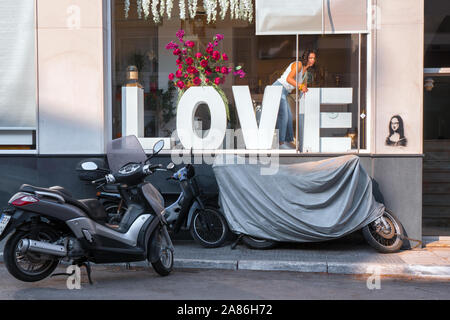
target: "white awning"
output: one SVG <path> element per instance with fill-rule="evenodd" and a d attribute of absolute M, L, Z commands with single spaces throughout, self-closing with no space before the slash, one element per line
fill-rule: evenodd
<path fill-rule="evenodd" d="M 367 31 L 367 0 L 265 0 L 256 0 L 255 14 L 256 20 L 256 35 L 293 34 L 311 34 L 354 33 Z"/>

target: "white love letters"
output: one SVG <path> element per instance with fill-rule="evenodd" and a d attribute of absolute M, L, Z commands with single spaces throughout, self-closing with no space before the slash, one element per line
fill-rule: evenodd
<path fill-rule="evenodd" d="M 216 149 L 222 146 L 223 140 L 226 133 L 227 122 L 225 105 L 219 93 L 213 87 L 191 87 L 184 93 L 179 102 L 177 112 L 177 131 L 180 141 L 185 149 Z M 265 90 L 262 106 L 262 112 L 259 127 L 258 127 L 249 88 L 248 86 L 233 86 L 232 88 L 244 140 L 247 149 L 271 149 L 275 127 L 282 91 L 282 86 L 267 86 Z M 206 137 L 202 138 L 195 133 L 194 122 L 194 115 L 197 108 L 200 104 L 204 104 L 208 105 L 211 117 L 211 127 Z"/>

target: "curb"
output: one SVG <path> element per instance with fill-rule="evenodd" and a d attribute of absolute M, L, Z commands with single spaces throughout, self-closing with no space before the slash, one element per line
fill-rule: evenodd
<path fill-rule="evenodd" d="M 445 280 L 450 280 L 450 265 L 440 265 L 400 264 L 360 263 L 353 262 L 349 263 L 335 262 L 311 261 L 280 261 L 258 260 L 217 260 L 195 259 L 174 259 L 174 269 L 200 269 L 223 270 L 242 270 L 265 271 L 281 271 L 309 273 L 345 274 L 350 275 L 368 275 L 393 276 L 423 278 L 433 278 Z M 103 264 L 97 266 L 117 266 L 126 268 L 133 267 L 144 268 L 149 267 L 149 263 L 145 261 L 140 262 Z M 0 253 L 0 262 L 3 262 L 3 253 Z"/>
<path fill-rule="evenodd" d="M 424 278 L 450 279 L 450 266 L 434 265 L 420 265 L 367 263 L 361 263 L 319 262 L 312 261 L 308 262 L 302 261 L 278 261 L 256 260 L 212 260 L 190 259 L 174 259 L 174 268 L 199 269 L 230 270 L 276 271 L 282 271 L 308 273 L 345 274 L 350 275 L 371 275 L 376 274 L 382 276 L 394 276 Z M 131 263 L 130 266 L 135 267 L 149 266 L 147 263 Z M 119 264 L 123 266 L 126 264 Z"/>

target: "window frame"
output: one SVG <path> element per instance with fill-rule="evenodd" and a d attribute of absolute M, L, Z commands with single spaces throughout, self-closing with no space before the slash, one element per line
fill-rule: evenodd
<path fill-rule="evenodd" d="M 362 35 L 366 35 L 366 80 L 364 84 L 366 87 L 366 95 L 365 99 L 366 107 L 366 149 L 360 148 L 360 119 L 358 122 L 358 139 L 357 148 L 346 152 L 333 153 L 321 152 L 299 152 L 297 143 L 296 149 L 290 150 L 271 149 L 263 150 L 237 149 L 221 149 L 211 150 L 205 149 L 192 151 L 197 154 L 276 154 L 292 156 L 317 156 L 359 154 L 371 154 L 374 136 L 372 129 L 374 121 L 372 107 L 373 89 L 372 72 L 374 65 L 373 60 L 373 18 L 375 17 L 373 13 L 373 0 L 367 0 L 367 30 L 358 30 L 342 32 L 338 32 L 324 31 L 323 35 L 343 34 L 354 35 L 358 35 L 359 39 L 358 48 L 359 52 L 358 67 L 358 113 L 360 116 L 361 110 L 361 59 L 362 55 L 361 48 L 361 41 Z M 106 58 L 105 87 L 105 150 L 108 142 L 112 140 L 112 111 L 113 65 L 113 57 L 114 31 L 113 27 L 114 11 L 114 2 L 107 2 L 106 14 L 107 32 L 105 33 L 106 43 L 105 60 Z M 155 141 L 162 139 L 170 139 L 166 137 L 138 137 L 146 152 L 151 152 L 150 144 Z M 159 153 L 162 155 L 168 155 L 174 152 L 185 152 L 185 149 L 177 149 L 165 148 Z M 298 61 L 299 51 L 298 53 L 299 36 L 314 33 L 295 34 L 296 40 L 296 61 Z M 296 123 L 298 123 L 299 113 L 299 108 L 298 89 L 296 89 Z M 298 142 L 298 125 L 295 133 Z M 285 35 L 282 33 L 272 34 L 275 35 Z"/>

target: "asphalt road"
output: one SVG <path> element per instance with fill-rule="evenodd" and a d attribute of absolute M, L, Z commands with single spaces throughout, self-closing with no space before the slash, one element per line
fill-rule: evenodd
<path fill-rule="evenodd" d="M 272 299 L 276 300 L 307 299 L 437 299 L 450 299 L 450 281 L 429 280 L 380 278 L 380 289 L 369 290 L 367 286 L 367 277 L 308 273 L 264 271 L 247 271 L 184 269 L 177 269 L 167 277 L 160 277 L 152 269 L 140 268 L 127 269 L 120 267 L 112 267 L 98 266 L 93 267 L 93 285 L 89 285 L 84 268 L 82 272 L 81 289 L 68 290 L 66 284 L 67 277 L 59 277 L 49 278 L 37 283 L 24 283 L 13 278 L 7 271 L 4 264 L 0 264 L 0 299 L 66 299 L 73 300 L 96 299 L 133 300 L 150 299 L 155 300 L 159 299 L 200 300 L 209 299 L 232 300 L 247 300 Z M 62 267 L 59 272 L 65 271 Z"/>

